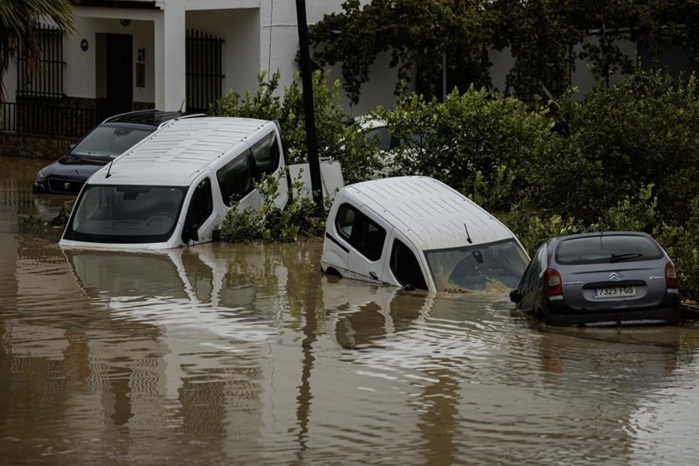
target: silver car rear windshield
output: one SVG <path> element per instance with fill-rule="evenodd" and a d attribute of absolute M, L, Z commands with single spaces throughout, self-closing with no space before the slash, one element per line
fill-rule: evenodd
<path fill-rule="evenodd" d="M 603 263 L 660 259 L 663 255 L 662 251 L 655 241 L 645 236 L 627 235 L 601 235 L 597 236 L 574 238 L 562 240 L 556 250 L 555 259 L 557 263 L 569 265 L 576 264 Z"/>
<path fill-rule="evenodd" d="M 188 187 L 87 185 L 76 203 L 75 212 L 66 230 L 65 238 L 77 241 L 104 243 L 150 243 L 167 241 L 173 233 Z"/>
<path fill-rule="evenodd" d="M 525 252 L 515 240 L 510 239 L 503 241 L 456 248 L 424 251 L 437 291 L 444 291 L 456 289 L 473 290 L 500 289 L 516 288 L 523 273 L 529 261 Z"/>

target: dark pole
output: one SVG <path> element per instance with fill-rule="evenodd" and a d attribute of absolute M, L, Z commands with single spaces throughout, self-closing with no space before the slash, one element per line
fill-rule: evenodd
<path fill-rule="evenodd" d="M 297 18 L 299 39 L 301 75 L 302 79 L 305 126 L 311 182 L 311 187 L 313 194 L 313 199 L 316 205 L 316 212 L 319 216 L 324 212 L 322 187 L 315 126 L 313 99 L 312 74 L 310 62 L 310 57 L 306 11 L 305 0 L 296 0 Z"/>

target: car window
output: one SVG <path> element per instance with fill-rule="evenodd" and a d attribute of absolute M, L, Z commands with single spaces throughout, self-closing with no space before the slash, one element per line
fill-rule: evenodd
<path fill-rule="evenodd" d="M 87 185 L 76 205 L 76 210 L 66 231 L 66 239 L 94 242 L 121 243 L 143 243 L 167 241 L 175 228 L 187 187 L 150 186 L 96 185 Z"/>
<path fill-rule="evenodd" d="M 211 182 L 209 178 L 205 178 L 196 187 L 192 197 L 185 221 L 185 227 L 182 233 L 183 239 L 186 243 L 185 236 L 188 228 L 194 225 L 201 227 L 204 222 L 209 218 L 213 211 L 213 202 Z"/>
<path fill-rule="evenodd" d="M 278 140 L 276 137 L 276 133 L 271 133 L 252 147 L 252 152 L 257 168 L 260 173 L 273 173 L 279 165 L 280 157 L 280 152 Z"/>
<path fill-rule="evenodd" d="M 560 264 L 573 264 L 604 263 L 620 261 L 629 261 L 655 259 L 662 258 L 662 250 L 653 240 L 645 236 L 629 235 L 602 235 L 565 239 L 560 242 L 556 250 L 556 262 Z"/>
<path fill-rule="evenodd" d="M 339 235 L 348 240 L 351 236 L 357 212 L 354 208 L 347 204 L 343 204 L 338 210 L 335 221 L 336 227 Z"/>
<path fill-rule="evenodd" d="M 371 261 L 377 261 L 381 256 L 386 236 L 386 230 L 368 217 L 348 204 L 343 204 L 339 209 L 335 220 L 335 224 L 339 235 L 349 242 L 357 251 Z"/>
<path fill-rule="evenodd" d="M 132 147 L 137 143 L 153 132 L 153 130 L 144 128 L 133 128 L 109 126 L 105 125 L 96 128 L 86 136 L 72 149 L 71 154 L 85 157 L 111 159 L 123 153 Z"/>
<path fill-rule="evenodd" d="M 372 141 L 376 143 L 380 149 L 386 151 L 392 148 L 392 137 L 388 130 L 384 125 L 380 127 L 375 127 L 367 130 L 365 134 L 365 139 L 368 141 Z"/>
<path fill-rule="evenodd" d="M 236 158 L 217 171 L 217 178 L 220 188 L 222 199 L 225 204 L 230 207 L 247 195 L 254 188 L 253 179 L 257 176 L 250 151 L 247 151 Z"/>
<path fill-rule="evenodd" d="M 456 287 L 469 290 L 480 290 L 497 287 L 516 288 L 519 283 L 529 261 L 523 249 L 513 238 L 502 241 L 464 246 L 453 248 L 424 251 L 437 291 L 442 291 Z"/>
<path fill-rule="evenodd" d="M 427 285 L 417 258 L 411 249 L 398 239 L 395 239 L 393 243 L 390 261 L 390 269 L 400 284 L 404 286 L 409 284 L 418 289 L 427 290 Z"/>
<path fill-rule="evenodd" d="M 539 275 L 540 276 L 544 266 L 545 259 L 547 247 L 546 245 L 542 245 L 535 254 L 533 259 L 526 272 L 526 275 L 523 281 L 524 286 L 523 290 L 528 290 L 534 287 L 538 280 Z"/>

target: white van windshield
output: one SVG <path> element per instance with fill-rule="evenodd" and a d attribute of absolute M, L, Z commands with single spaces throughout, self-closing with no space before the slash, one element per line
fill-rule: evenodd
<path fill-rule="evenodd" d="M 103 243 L 151 243 L 168 241 L 175 228 L 188 187 L 87 185 L 76 203 L 74 214 L 66 230 L 65 238 L 70 240 Z"/>
<path fill-rule="evenodd" d="M 514 239 L 510 239 L 505 241 L 454 248 L 426 251 L 425 254 L 437 291 L 444 291 L 457 289 L 474 290 L 499 289 L 507 289 L 516 288 L 529 261 L 525 252 Z"/>

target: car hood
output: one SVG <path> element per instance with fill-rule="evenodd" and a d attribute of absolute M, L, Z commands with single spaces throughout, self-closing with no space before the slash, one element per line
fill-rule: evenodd
<path fill-rule="evenodd" d="M 67 155 L 62 157 L 53 163 L 43 168 L 41 171 L 46 177 L 57 177 L 73 179 L 85 180 L 95 172 L 108 163 L 109 160 L 102 161 L 82 160 L 71 155 Z"/>

